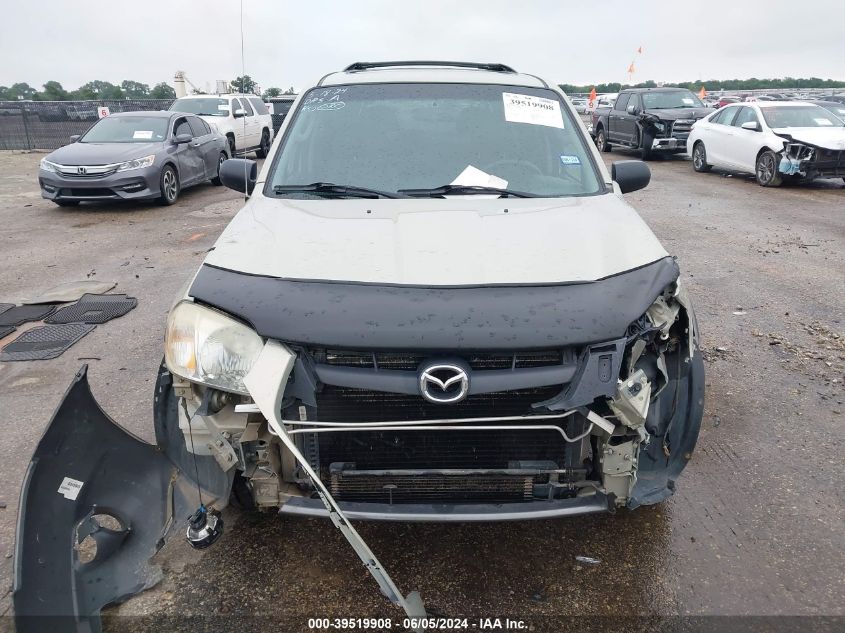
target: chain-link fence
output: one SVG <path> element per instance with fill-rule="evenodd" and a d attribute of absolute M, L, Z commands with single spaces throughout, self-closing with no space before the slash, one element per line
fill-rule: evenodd
<path fill-rule="evenodd" d="M 107 107 L 110 113 L 151 110 L 166 110 L 172 103 L 173 99 L 126 99 L 121 100 L 72 101 L 54 102 L 28 101 L 0 101 L 0 150 L 19 149 L 55 149 L 69 143 L 70 136 L 84 133 L 99 117 L 99 108 Z"/>

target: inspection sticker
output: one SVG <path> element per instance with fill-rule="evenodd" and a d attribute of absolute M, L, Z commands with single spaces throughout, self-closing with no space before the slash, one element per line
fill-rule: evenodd
<path fill-rule="evenodd" d="M 506 121 L 533 124 L 563 129 L 564 125 L 559 101 L 528 95 L 503 92 L 504 111 Z"/>
<path fill-rule="evenodd" d="M 562 165 L 580 165 L 581 163 L 580 158 L 575 155 L 560 155 L 560 160 Z"/>
<path fill-rule="evenodd" d="M 69 477 L 65 477 L 62 482 L 57 492 L 61 494 L 67 499 L 72 500 L 76 500 L 81 489 L 84 484 L 84 482 L 73 479 Z"/>
<path fill-rule="evenodd" d="M 136 130 L 133 134 L 133 139 L 151 139 L 153 132 L 150 130 Z"/>

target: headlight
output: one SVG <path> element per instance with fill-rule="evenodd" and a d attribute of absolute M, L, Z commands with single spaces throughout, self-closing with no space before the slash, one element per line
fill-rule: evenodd
<path fill-rule="evenodd" d="M 56 165 L 45 159 L 41 159 L 39 165 L 40 169 L 46 171 L 50 172 L 57 173 Z"/>
<path fill-rule="evenodd" d="M 257 333 L 247 326 L 214 310 L 188 302 L 181 302 L 173 309 L 168 317 L 165 341 L 165 363 L 171 372 L 189 380 L 225 391 L 249 394 L 242 381 L 256 361 L 263 347 L 263 341 Z"/>
<path fill-rule="evenodd" d="M 153 166 L 155 155 L 150 155 L 141 158 L 128 161 L 119 164 L 117 171 L 125 171 Z"/>

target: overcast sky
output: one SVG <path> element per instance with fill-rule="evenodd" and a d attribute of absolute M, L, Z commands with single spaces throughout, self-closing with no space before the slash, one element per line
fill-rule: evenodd
<path fill-rule="evenodd" d="M 263 87 L 302 88 L 326 73 L 358 60 L 437 59 L 503 62 L 559 83 L 584 84 L 627 80 L 626 69 L 633 59 L 636 69 L 635 80 L 675 81 L 714 78 L 808 76 L 845 80 L 845 0 L 764 1 L 560 0 L 310 0 L 244 0 L 244 69 Z M 0 23 L 0 86 L 25 81 L 36 87 L 55 79 L 71 90 L 94 78 L 117 83 L 127 78 L 151 84 L 163 81 L 171 83 L 175 70 L 183 70 L 197 86 L 214 88 L 215 79 L 230 79 L 242 73 L 238 0 L 144 0 L 140 2 L 70 2 L 57 0 L 6 3 Z"/>

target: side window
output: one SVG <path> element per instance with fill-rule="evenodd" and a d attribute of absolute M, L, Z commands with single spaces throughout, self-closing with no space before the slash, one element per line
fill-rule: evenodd
<path fill-rule="evenodd" d="M 240 109 L 244 109 L 242 105 L 240 100 L 236 98 L 233 98 L 231 102 L 231 112 L 234 117 L 235 112 Z"/>
<path fill-rule="evenodd" d="M 249 101 L 254 107 L 256 114 L 261 115 L 265 115 L 269 113 L 266 106 L 262 100 L 258 97 L 249 97 Z"/>
<path fill-rule="evenodd" d="M 739 108 L 738 106 L 728 106 L 723 109 L 711 122 L 726 125 L 731 125 L 732 120 L 736 115 Z"/>
<path fill-rule="evenodd" d="M 200 137 L 204 136 L 209 133 L 207 130 L 207 125 L 205 125 L 203 121 L 197 117 L 187 117 L 194 137 Z"/>
<path fill-rule="evenodd" d="M 759 125 L 759 120 L 753 108 L 745 106 L 741 108 L 739 113 L 734 119 L 732 125 L 736 127 L 741 127 L 742 124 L 748 122 L 757 122 Z"/>
<path fill-rule="evenodd" d="M 615 109 L 624 111 L 628 104 L 629 100 L 631 96 L 631 93 L 621 93 L 618 98 L 615 105 Z"/>
<path fill-rule="evenodd" d="M 174 127 L 174 137 L 183 134 L 187 134 L 193 137 L 194 136 L 190 126 L 186 118 L 180 118 L 175 122 Z"/>
<path fill-rule="evenodd" d="M 638 111 L 643 111 L 642 100 L 639 94 L 632 94 L 628 105 L 634 105 Z"/>
<path fill-rule="evenodd" d="M 250 117 L 254 116 L 254 112 L 247 98 L 243 98 L 242 101 L 244 109 L 246 112 L 246 116 Z"/>

